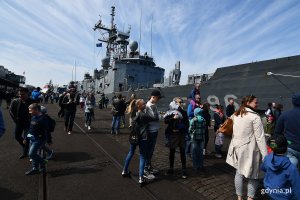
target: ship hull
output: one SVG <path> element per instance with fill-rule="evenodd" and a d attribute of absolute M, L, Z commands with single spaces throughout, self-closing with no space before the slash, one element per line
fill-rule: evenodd
<path fill-rule="evenodd" d="M 283 110 L 288 110 L 293 107 L 291 98 L 294 93 L 300 93 L 300 78 L 295 77 L 275 76 L 274 75 L 268 76 L 267 73 L 271 72 L 275 74 L 288 74 L 296 76 L 300 76 L 300 56 L 292 56 L 294 57 L 289 57 L 270 60 L 233 66 L 221 68 L 218 68 L 212 78 L 206 82 L 201 84 L 201 101 L 210 103 L 213 109 L 216 104 L 220 104 L 224 106 L 228 106 L 228 99 L 231 98 L 235 99 L 236 108 L 238 107 L 243 96 L 248 95 L 254 95 L 258 98 L 259 104 L 259 109 L 266 109 L 269 102 L 275 102 L 283 105 Z M 179 86 L 159 88 L 164 98 L 160 100 L 159 107 L 160 110 L 167 110 L 169 102 L 171 102 L 174 97 L 183 97 L 188 102 L 188 98 L 194 85 L 185 85 L 183 86 Z M 148 99 L 153 89 L 146 89 L 144 90 L 122 92 L 122 94 L 128 98 L 132 93 L 136 94 L 138 98 Z M 106 94 L 111 98 L 113 94 Z"/>

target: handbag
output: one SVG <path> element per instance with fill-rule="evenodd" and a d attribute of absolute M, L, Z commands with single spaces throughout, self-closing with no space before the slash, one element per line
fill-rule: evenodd
<path fill-rule="evenodd" d="M 140 136 L 140 129 L 139 124 L 135 121 L 137 120 L 133 120 L 131 130 L 129 136 L 129 140 L 130 144 L 135 145 L 139 144 Z"/>
<path fill-rule="evenodd" d="M 226 136 L 232 136 L 233 130 L 233 120 L 231 118 L 227 118 L 223 124 L 219 127 L 218 131 L 222 133 Z"/>

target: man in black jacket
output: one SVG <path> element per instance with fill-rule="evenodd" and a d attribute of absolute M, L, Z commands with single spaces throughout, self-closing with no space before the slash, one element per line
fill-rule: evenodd
<path fill-rule="evenodd" d="M 125 112 L 126 108 L 125 102 L 122 98 L 122 96 L 120 93 L 117 98 L 113 100 L 113 111 L 112 127 L 111 134 L 119 134 L 120 132 L 120 128 L 121 116 L 123 116 Z"/>
<path fill-rule="evenodd" d="M 80 96 L 79 93 L 76 92 L 76 88 L 75 87 L 71 87 L 69 91 L 64 97 L 62 103 L 64 107 L 65 119 L 65 131 L 67 131 L 70 136 L 72 130 L 76 112 L 76 108 L 78 104 L 79 106 L 79 100 Z"/>
<path fill-rule="evenodd" d="M 28 156 L 29 143 L 27 140 L 26 135 L 29 129 L 31 117 L 28 110 L 29 105 L 31 105 L 35 101 L 27 96 L 29 92 L 27 88 L 20 88 L 18 93 L 19 97 L 13 100 L 10 106 L 9 111 L 10 114 L 12 118 L 16 125 L 15 128 L 15 138 L 22 147 L 23 148 L 23 152 L 21 156 L 19 157 L 20 159 L 24 158 Z"/>
<path fill-rule="evenodd" d="M 231 98 L 227 101 L 229 101 L 229 103 L 226 108 L 226 115 L 228 119 L 235 111 L 234 100 L 234 99 Z"/>

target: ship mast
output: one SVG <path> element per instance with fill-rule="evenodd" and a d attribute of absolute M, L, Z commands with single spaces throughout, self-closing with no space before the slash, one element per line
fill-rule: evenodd
<path fill-rule="evenodd" d="M 115 6 L 111 6 L 111 21 L 110 28 L 109 28 L 102 24 L 102 21 L 100 17 L 100 19 L 95 25 L 93 29 L 94 31 L 99 30 L 102 37 L 98 39 L 98 40 L 107 44 L 106 49 L 106 59 L 109 59 L 109 63 L 111 67 L 112 66 L 115 58 L 121 58 L 126 57 L 127 51 L 127 45 L 129 44 L 128 40 L 130 36 L 130 26 L 128 32 L 126 33 L 117 30 L 116 25 L 114 21 L 115 17 Z"/>

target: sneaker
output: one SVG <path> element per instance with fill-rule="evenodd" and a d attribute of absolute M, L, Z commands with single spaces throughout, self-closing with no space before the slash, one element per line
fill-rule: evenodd
<path fill-rule="evenodd" d="M 220 154 L 215 154 L 215 157 L 218 158 L 222 158 L 222 155 Z"/>
<path fill-rule="evenodd" d="M 186 174 L 185 170 L 183 170 L 181 176 L 182 179 L 186 179 L 187 177 L 187 172 Z"/>
<path fill-rule="evenodd" d="M 123 169 L 122 173 L 122 177 L 130 177 L 131 176 L 131 172 L 129 171 L 130 172 L 125 172 Z"/>
<path fill-rule="evenodd" d="M 52 149 L 51 152 L 46 158 L 47 160 L 51 160 L 53 157 L 53 155 L 54 151 Z"/>
<path fill-rule="evenodd" d="M 88 126 L 85 122 L 85 127 L 87 127 Z"/>
<path fill-rule="evenodd" d="M 32 169 L 26 172 L 25 175 L 33 175 L 41 173 L 40 172 L 38 169 L 34 168 L 32 168 Z"/>
<path fill-rule="evenodd" d="M 109 133 L 114 134 L 115 134 L 115 132 L 113 130 Z"/>
<path fill-rule="evenodd" d="M 88 130 L 91 130 L 91 126 L 88 126 Z"/>
<path fill-rule="evenodd" d="M 160 171 L 156 169 L 151 166 L 148 168 L 148 171 L 153 174 L 155 174 L 159 172 Z"/>
<path fill-rule="evenodd" d="M 139 181 L 138 182 L 140 185 L 141 188 L 146 182 L 145 178 L 143 177 L 139 177 Z"/>
<path fill-rule="evenodd" d="M 118 129 L 115 133 L 116 135 L 120 134 L 120 131 Z"/>
<path fill-rule="evenodd" d="M 71 131 L 68 131 L 68 135 L 71 135 Z"/>
<path fill-rule="evenodd" d="M 155 176 L 148 171 L 149 170 L 144 170 L 144 173 L 143 177 L 149 180 L 151 180 L 155 179 Z"/>
<path fill-rule="evenodd" d="M 207 150 L 203 149 L 203 155 L 205 155 L 206 151 Z"/>

